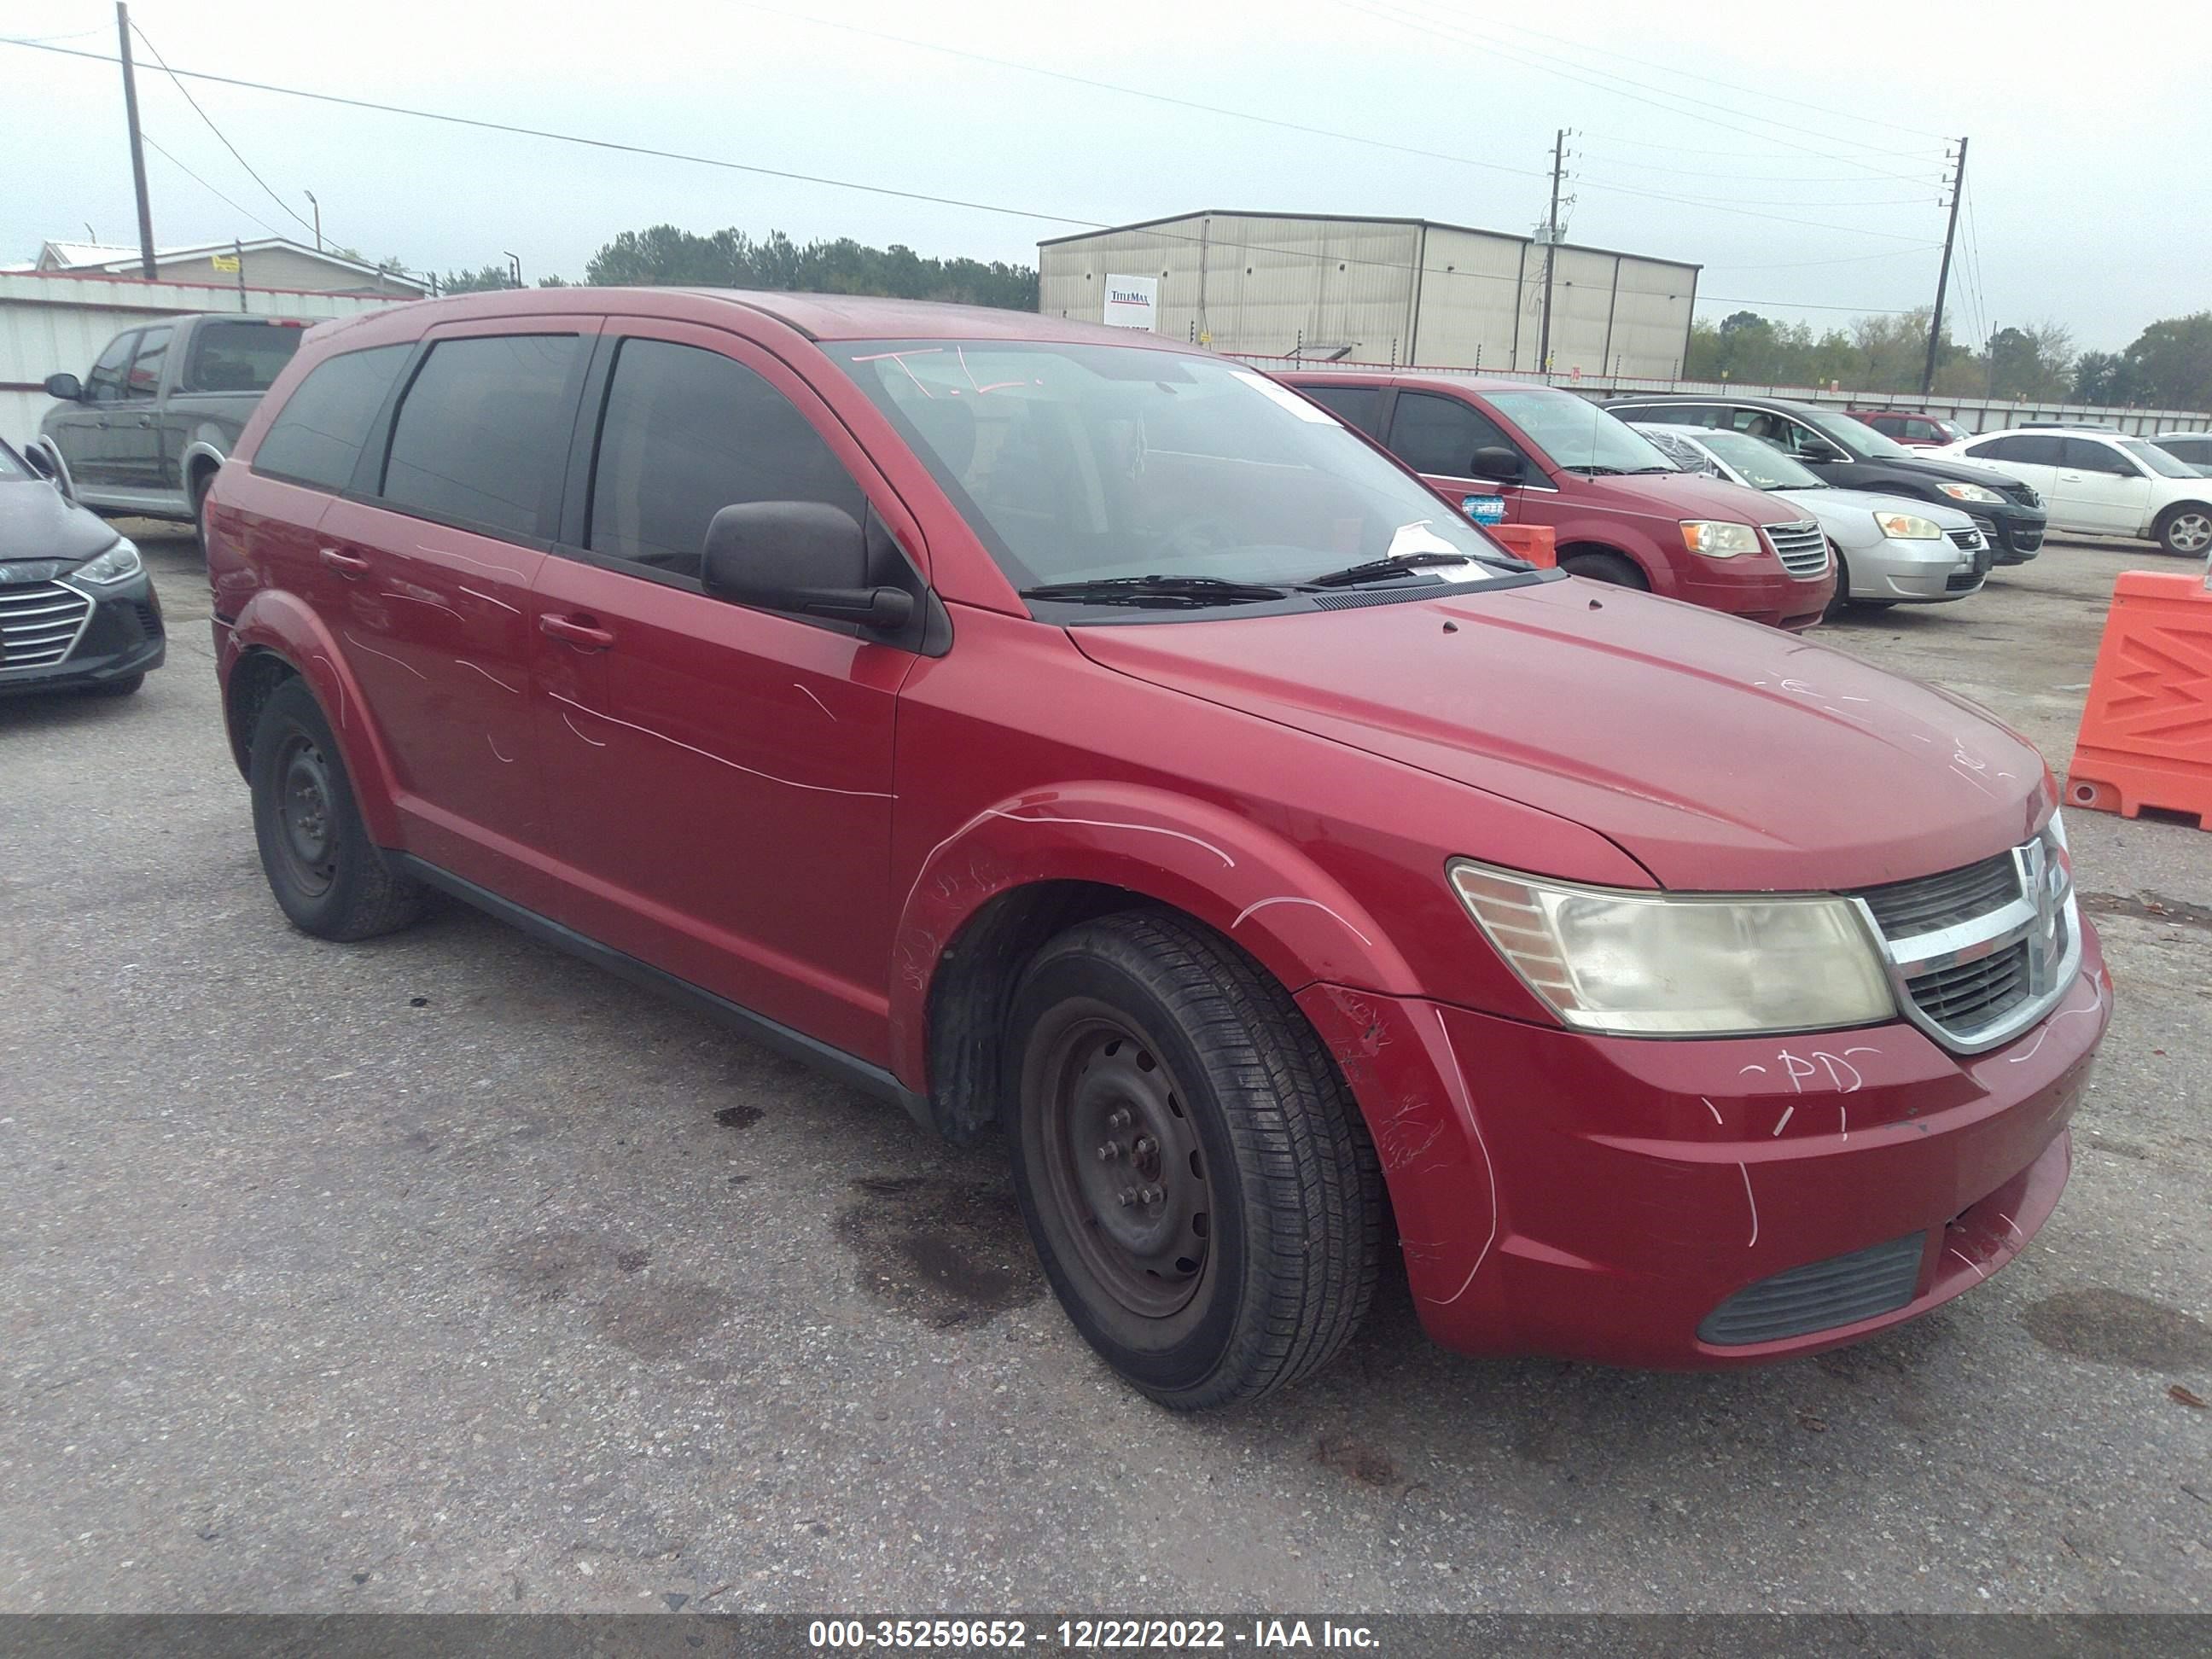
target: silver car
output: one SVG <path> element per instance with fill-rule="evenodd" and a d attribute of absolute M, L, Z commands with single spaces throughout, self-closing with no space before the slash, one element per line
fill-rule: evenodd
<path fill-rule="evenodd" d="M 2169 454 L 2194 467 L 2203 475 L 2212 476 L 2212 431 L 2172 432 L 2159 434 L 2150 441 Z"/>
<path fill-rule="evenodd" d="M 1897 604 L 1932 604 L 1960 599 L 1980 589 L 1990 567 L 1993 550 L 1971 517 L 1960 510 L 1908 498 L 1832 488 L 1799 462 L 1750 434 L 1692 426 L 1648 424 L 1637 428 L 1686 471 L 1710 474 L 1752 489 L 1784 495 L 1818 523 L 1836 550 L 1838 562 L 1837 602 L 1877 609 Z"/>

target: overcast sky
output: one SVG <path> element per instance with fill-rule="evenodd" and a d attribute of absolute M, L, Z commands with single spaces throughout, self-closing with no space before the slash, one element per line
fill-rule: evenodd
<path fill-rule="evenodd" d="M 592 250 L 617 232 L 659 222 L 908 244 L 923 253 L 1035 262 L 1036 240 L 1079 228 L 1022 214 L 1114 223 L 1209 207 L 1422 216 L 1525 234 L 1543 216 L 1553 129 L 1571 127 L 1570 240 L 1703 264 L 1701 314 L 1747 307 L 1816 324 L 1928 302 L 1936 286 L 1947 137 L 1971 136 L 1967 203 L 1949 305 L 1957 337 L 2049 318 L 2070 325 L 2081 347 L 2119 349 L 2151 319 L 2212 307 L 2212 222 L 2198 177 L 2212 144 L 2212 22 L 2203 5 L 1914 3 L 1626 0 L 1450 5 L 1443 0 L 1121 0 L 1065 7 L 1000 0 L 787 0 L 771 9 L 722 0 L 511 4 L 503 0 L 384 0 L 344 8 L 283 0 L 137 0 L 131 15 L 172 65 L 1017 210 L 990 212 L 338 107 L 204 82 L 185 83 L 282 207 L 141 52 L 139 90 L 146 131 L 157 243 L 303 232 L 313 189 L 331 240 L 442 271 L 519 255 L 526 276 L 579 276 Z M 0 46 L 0 260 L 30 258 L 46 238 L 136 240 L 118 72 L 113 65 Z M 0 34 L 113 54 L 113 7 L 105 0 L 0 0 Z M 1292 131 L 869 36 L 856 28 L 1378 142 Z"/>

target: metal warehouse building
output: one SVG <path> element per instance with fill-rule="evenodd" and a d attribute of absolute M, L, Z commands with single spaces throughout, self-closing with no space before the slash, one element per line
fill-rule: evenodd
<path fill-rule="evenodd" d="M 1135 278 L 1134 295 L 1152 295 L 1153 331 L 1234 353 L 1496 370 L 1539 370 L 1545 246 L 1540 240 L 1424 220 L 1209 211 L 1054 239 L 1040 244 L 1040 311 L 1091 320 L 1127 319 L 1128 289 L 1118 319 L 1107 318 L 1108 277 Z M 1554 372 L 1678 379 L 1688 337 L 1699 266 L 1561 242 L 1554 259 L 1551 356 Z"/>

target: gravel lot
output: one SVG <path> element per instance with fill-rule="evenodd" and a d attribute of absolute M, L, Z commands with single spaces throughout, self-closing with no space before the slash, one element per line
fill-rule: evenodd
<path fill-rule="evenodd" d="M 2203 1609 L 2212 1574 L 2212 1416 L 2168 1391 L 2211 1397 L 2212 836 L 2179 824 L 2074 814 L 2075 856 L 2112 963 L 2119 1007 L 2060 1212 L 2020 1263 L 1944 1311 L 1859 1348 L 1745 1376 L 1686 1376 L 1455 1358 L 1425 1343 L 1401 1285 L 1334 1367 L 1259 1409 L 1188 1420 L 1156 1410 L 1108 1378 L 1063 1321 L 1032 1263 L 997 1150 L 947 1152 L 899 1116 L 462 908 L 371 945 L 331 947 L 290 932 L 267 896 L 216 708 L 200 571 L 186 542 L 146 538 L 174 630 L 169 663 L 136 699 L 0 702 L 0 1610 L 1220 1610 Z M 2139 546 L 2061 544 L 1961 605 L 1845 622 L 1817 638 L 1976 697 L 2033 738 L 2063 769 L 2116 572 L 2175 566 Z"/>

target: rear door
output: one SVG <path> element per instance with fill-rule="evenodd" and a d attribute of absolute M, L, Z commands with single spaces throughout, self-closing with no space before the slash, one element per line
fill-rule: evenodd
<path fill-rule="evenodd" d="M 528 678 L 535 622 L 531 592 L 558 522 L 560 495 L 595 317 L 538 315 L 451 324 L 432 330 L 411 356 L 380 441 L 364 453 L 348 497 L 334 503 L 317 529 L 325 613 L 392 755 L 410 848 L 441 867 L 530 907 L 542 899 L 547 829 L 535 774 Z"/>
<path fill-rule="evenodd" d="M 705 592 L 699 574 L 707 525 L 722 506 L 769 500 L 827 502 L 884 531 L 923 568 L 918 528 L 835 416 L 784 363 L 734 333 L 667 320 L 609 319 L 586 400 L 588 415 L 573 461 L 562 543 L 538 574 L 533 680 L 547 798 L 556 820 L 560 867 L 550 912 L 586 934 L 842 1050 L 884 1061 L 893 902 L 888 891 L 895 708 L 911 656 L 843 625 L 742 607 Z"/>
<path fill-rule="evenodd" d="M 2056 475 L 2051 513 L 2076 529 L 2129 537 L 2142 534 L 2148 520 L 2152 482 L 2134 459 L 2112 445 L 2098 439 L 2066 436 Z"/>

